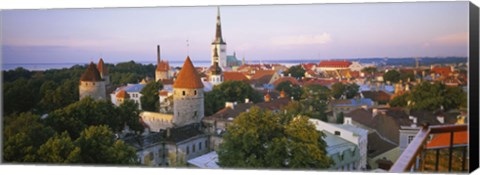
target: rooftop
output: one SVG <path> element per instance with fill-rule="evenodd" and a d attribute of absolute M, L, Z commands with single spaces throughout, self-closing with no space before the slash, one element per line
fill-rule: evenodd
<path fill-rule="evenodd" d="M 82 75 L 80 79 L 82 81 L 89 81 L 93 82 L 104 81 L 101 78 L 100 74 L 97 68 L 93 62 L 91 62 L 84 73 Z"/>
<path fill-rule="evenodd" d="M 216 152 L 214 151 L 211 152 L 187 161 L 189 162 L 188 163 L 200 168 L 217 169 L 221 167 L 217 164 L 218 160 L 218 156 Z"/>
<path fill-rule="evenodd" d="M 194 67 L 192 61 L 191 61 L 189 56 L 188 55 L 180 71 L 178 76 L 174 83 L 173 87 L 175 88 L 179 88 L 194 89 L 203 88 L 204 86 L 198 73 Z"/>

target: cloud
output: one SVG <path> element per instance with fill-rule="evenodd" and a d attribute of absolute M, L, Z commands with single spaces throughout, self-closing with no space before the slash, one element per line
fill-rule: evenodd
<path fill-rule="evenodd" d="M 465 33 L 457 33 L 446 35 L 440 36 L 433 39 L 434 42 L 441 44 L 450 44 L 454 45 L 459 44 L 466 44 L 468 41 L 468 32 L 463 32 Z"/>
<path fill-rule="evenodd" d="M 332 38 L 330 34 L 323 32 L 325 33 L 314 35 L 305 35 L 289 36 L 285 36 L 272 38 L 272 44 L 277 45 L 305 45 L 320 44 L 324 44 L 329 42 L 333 39 Z"/>

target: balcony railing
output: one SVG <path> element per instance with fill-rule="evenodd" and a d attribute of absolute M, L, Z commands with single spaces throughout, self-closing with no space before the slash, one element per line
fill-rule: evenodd
<path fill-rule="evenodd" d="M 461 151 L 460 162 L 455 162 L 456 165 L 460 164 L 460 166 L 455 167 L 457 170 L 462 172 L 466 171 L 467 160 L 467 153 L 468 143 L 458 144 L 460 143 L 454 143 L 454 136 L 457 135 L 456 133 L 463 132 L 467 132 L 467 125 L 441 125 L 437 126 L 423 126 L 412 141 L 408 146 L 390 169 L 389 171 L 397 173 L 409 171 L 431 171 L 435 172 L 439 170 L 440 157 L 444 160 L 445 158 L 448 159 L 448 164 L 443 167 L 445 171 L 452 172 L 452 165 L 454 157 L 459 157 L 453 155 L 454 151 Z M 445 133 L 449 135 L 448 144 L 444 146 L 426 147 L 430 134 L 445 134 Z M 435 153 L 429 156 L 434 157 L 434 165 L 431 165 L 429 170 L 425 168 L 426 166 L 427 154 L 433 151 Z M 448 153 L 446 156 L 439 156 L 441 151 L 444 153 Z"/>

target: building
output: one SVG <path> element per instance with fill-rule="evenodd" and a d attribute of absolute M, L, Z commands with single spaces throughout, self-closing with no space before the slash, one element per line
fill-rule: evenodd
<path fill-rule="evenodd" d="M 217 10 L 216 27 L 215 37 L 212 43 L 211 44 L 212 54 L 211 65 L 214 65 L 217 59 L 216 57 L 215 59 L 215 52 L 217 52 L 219 65 L 223 68 L 226 68 L 227 66 L 226 44 L 227 43 L 223 40 L 221 26 L 220 12 L 220 8 L 218 6 Z"/>
<path fill-rule="evenodd" d="M 174 126 L 182 126 L 194 123 L 200 123 L 204 115 L 204 97 L 203 84 L 198 73 L 194 67 L 189 57 L 187 57 L 182 68 L 177 77 L 174 83 L 173 87 L 174 113 L 174 117 L 173 121 Z"/>
<path fill-rule="evenodd" d="M 219 57 L 217 53 L 217 49 L 215 47 L 214 51 L 214 55 L 215 63 L 207 70 L 208 78 L 209 82 L 213 84 L 211 85 L 216 85 L 220 84 L 224 81 L 224 77 L 223 72 L 220 66 L 218 61 Z"/>
<path fill-rule="evenodd" d="M 101 77 L 100 73 L 97 68 L 93 62 L 91 62 L 84 73 L 82 75 L 80 79 L 79 92 L 79 94 L 80 100 L 86 97 L 90 97 L 96 100 L 106 100 L 106 84 L 104 80 Z"/>
<path fill-rule="evenodd" d="M 141 102 L 140 97 L 141 99 L 142 94 L 140 93 L 142 89 L 147 85 L 145 84 L 140 83 L 138 84 L 128 84 L 125 86 L 117 88 L 114 92 L 110 94 L 111 102 L 117 106 L 120 106 L 121 103 L 118 103 L 117 98 L 118 97 L 120 92 L 124 91 L 127 93 L 128 97 L 128 99 L 138 104 L 138 107 L 141 111 Z"/>
<path fill-rule="evenodd" d="M 327 154 L 334 160 L 335 164 L 330 168 L 332 169 L 348 171 L 362 170 L 366 170 L 367 166 L 367 154 L 368 134 L 368 130 L 363 129 L 350 124 L 352 123 L 346 120 L 344 124 L 335 124 L 327 123 L 317 119 L 308 119 L 313 124 L 314 124 L 317 130 L 323 132 L 326 136 L 324 139 L 327 145 Z"/>
<path fill-rule="evenodd" d="M 160 50 L 160 46 L 158 44 L 157 46 L 157 65 L 155 73 L 155 81 L 161 81 L 159 80 L 169 79 L 170 77 L 170 67 L 168 61 L 161 60 Z"/>
<path fill-rule="evenodd" d="M 345 61 L 321 61 L 318 66 L 317 69 L 318 72 L 328 71 L 332 71 L 339 70 L 349 69 L 349 66 L 353 63 L 343 60 Z"/>
<path fill-rule="evenodd" d="M 348 113 L 353 110 L 360 108 L 367 108 L 372 106 L 373 105 L 373 101 L 371 99 L 367 98 L 356 98 L 352 99 L 342 99 L 334 100 L 330 101 L 329 108 L 330 108 L 332 112 L 332 116 L 327 119 L 331 122 L 336 122 L 337 119 L 340 114 L 341 113 L 345 114 Z"/>

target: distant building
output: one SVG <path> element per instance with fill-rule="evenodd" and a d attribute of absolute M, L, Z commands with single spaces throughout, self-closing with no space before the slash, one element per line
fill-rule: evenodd
<path fill-rule="evenodd" d="M 217 11 L 216 28 L 215 37 L 212 43 L 211 42 L 212 54 L 211 65 L 214 65 L 216 61 L 216 58 L 214 58 L 215 53 L 215 51 L 218 56 L 218 61 L 219 65 L 223 68 L 226 68 L 227 66 L 226 44 L 227 43 L 223 40 L 221 27 L 220 12 L 220 8 L 218 7 Z"/>
<path fill-rule="evenodd" d="M 82 75 L 80 79 L 79 92 L 79 94 L 80 100 L 86 97 L 90 97 L 96 100 L 106 100 L 106 84 L 104 80 L 101 77 L 100 73 L 97 68 L 93 62 L 91 62 L 84 73 Z"/>
<path fill-rule="evenodd" d="M 142 110 L 141 106 L 141 102 L 140 97 L 141 99 L 142 94 L 140 93 L 142 89 L 146 86 L 146 84 L 142 84 L 141 83 L 137 84 L 128 84 L 125 86 L 117 88 L 111 95 L 110 93 L 111 102 L 117 106 L 120 106 L 121 103 L 117 100 L 117 96 L 124 96 L 119 94 L 124 92 L 121 91 L 127 92 L 125 93 L 128 95 L 128 99 L 131 100 L 137 104 L 138 104 L 138 109 Z"/>
<path fill-rule="evenodd" d="M 372 106 L 373 105 L 373 101 L 371 99 L 367 98 L 356 98 L 352 99 L 342 99 L 334 100 L 330 101 L 330 105 L 329 106 L 332 112 L 332 117 L 329 117 L 328 121 L 331 122 L 336 122 L 337 119 L 339 114 L 341 113 L 345 114 L 348 113 L 353 110 L 360 108 L 365 108 L 365 109 Z"/>
<path fill-rule="evenodd" d="M 361 64 L 361 63 L 357 61 L 353 61 L 349 67 L 350 70 L 353 71 L 361 71 L 364 67 L 365 69 L 365 66 Z"/>
<path fill-rule="evenodd" d="M 107 66 L 105 65 L 103 60 L 104 59 L 100 58 L 99 62 L 97 66 L 98 66 L 98 70 L 102 79 L 104 80 L 106 85 L 109 85 L 110 81 L 110 77 L 109 75 Z"/>
<path fill-rule="evenodd" d="M 272 70 L 259 70 L 255 72 L 255 73 L 250 79 L 250 84 L 256 89 L 260 90 L 264 89 L 268 89 L 273 90 L 273 82 L 274 82 L 281 77 L 276 71 Z"/>
<path fill-rule="evenodd" d="M 338 70 L 349 69 L 349 67 L 352 63 L 348 61 L 321 61 L 318 66 L 317 69 L 317 71 L 329 71 Z"/>
<path fill-rule="evenodd" d="M 168 61 L 161 60 L 160 50 L 160 46 L 158 44 L 157 46 L 157 65 L 155 73 L 155 81 L 161 81 L 159 80 L 169 79 L 170 77 L 170 67 Z"/>
<path fill-rule="evenodd" d="M 236 54 L 234 51 L 233 55 L 227 55 L 227 66 L 230 67 L 237 67 L 242 65 L 242 61 L 237 59 Z"/>
<path fill-rule="evenodd" d="M 216 85 L 221 84 L 224 80 L 223 72 L 220 66 L 219 65 L 219 57 L 216 51 L 217 50 L 215 47 L 214 52 L 215 50 L 213 57 L 215 60 L 214 64 L 207 70 L 208 77 L 208 81 L 213 84 L 211 85 Z"/>

